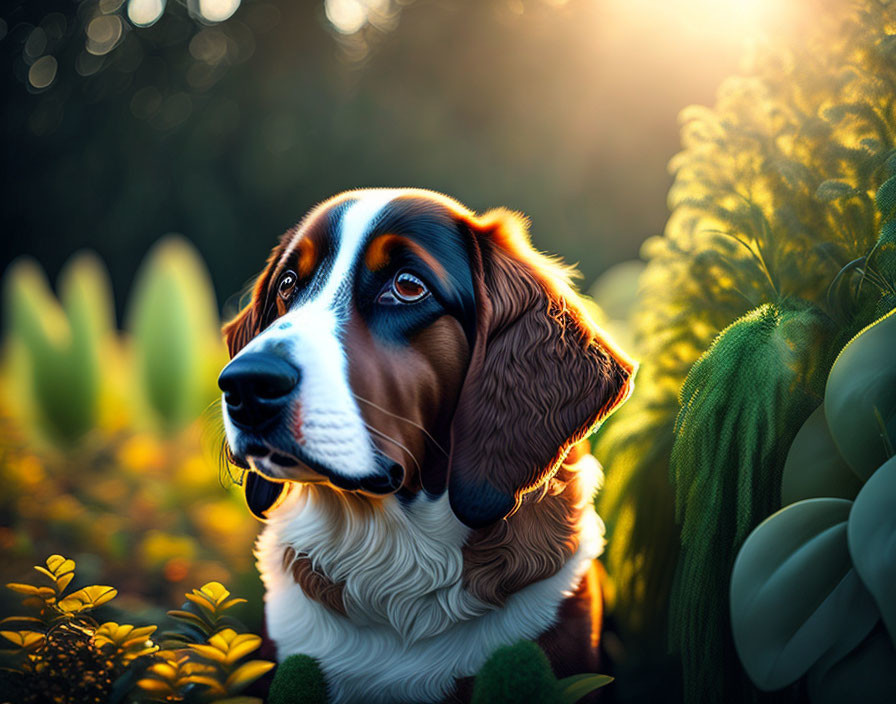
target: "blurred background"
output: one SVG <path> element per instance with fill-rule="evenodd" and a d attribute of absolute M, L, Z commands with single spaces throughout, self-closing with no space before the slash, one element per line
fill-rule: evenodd
<path fill-rule="evenodd" d="M 791 31 L 804 21 L 808 4 L 749 0 L 568 0 L 420 0 L 185 1 L 35 1 L 6 3 L 0 17 L 6 121 L 0 269 L 21 253 L 36 256 L 53 280 L 72 251 L 87 247 L 97 252 L 109 267 L 120 315 L 136 270 L 152 242 L 168 232 L 180 232 L 195 244 L 210 269 L 218 301 L 223 303 L 253 276 L 274 240 L 315 203 L 348 187 L 408 184 L 445 191 L 477 210 L 502 204 L 528 213 L 538 245 L 579 263 L 587 283 L 613 263 L 636 256 L 642 240 L 663 230 L 670 177 L 665 165 L 678 148 L 677 112 L 691 103 L 710 103 L 722 78 L 735 70 L 758 30 Z"/>
<path fill-rule="evenodd" d="M 596 438 L 596 454 L 607 466 L 607 487 L 597 505 L 609 528 L 607 662 L 618 678 L 609 697 L 625 702 L 676 701 L 755 701 L 731 646 L 725 598 L 731 564 L 748 531 L 777 507 L 782 462 L 765 449 L 737 468 L 749 486 L 774 486 L 737 518 L 737 535 L 707 527 L 697 551 L 678 530 L 689 510 L 721 525 L 743 507 L 724 490 L 709 509 L 689 496 L 691 462 L 671 457 L 680 389 L 691 367 L 729 324 L 762 305 L 780 306 L 786 320 L 794 298 L 836 327 L 793 343 L 813 372 L 800 380 L 771 374 L 767 410 L 791 408 L 773 435 L 781 459 L 820 395 L 834 353 L 863 325 L 896 304 L 896 287 L 884 268 L 863 287 L 866 258 L 892 256 L 893 246 L 876 238 L 889 213 L 877 190 L 895 171 L 896 18 L 887 3 L 870 0 L 183 0 L 17 0 L 0 8 L 5 153 L 0 209 L 3 351 L 0 379 L 0 581 L 26 581 L 31 566 L 55 552 L 77 559 L 78 582 L 116 585 L 122 621 L 158 624 L 186 590 L 215 579 L 249 600 L 244 620 L 257 632 L 261 627 L 261 590 L 250 549 L 259 526 L 244 506 L 233 470 L 222 463 L 215 377 L 227 358 L 218 333 L 278 238 L 314 204 L 348 187 L 408 185 L 444 191 L 477 210 L 503 205 L 528 214 L 536 246 L 577 264 L 608 330 L 642 362 L 636 394 Z M 722 446 L 700 453 L 703 477 L 734 462 Z M 673 579 L 688 559 L 705 568 L 692 593 Z M 19 608 L 14 594 L 1 594 L 0 613 Z M 806 397 L 791 392 L 805 381 Z"/>

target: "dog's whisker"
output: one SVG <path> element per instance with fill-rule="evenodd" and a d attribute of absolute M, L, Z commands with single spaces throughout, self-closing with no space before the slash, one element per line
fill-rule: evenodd
<path fill-rule="evenodd" d="M 449 454 L 423 426 L 408 418 L 394 413 L 371 401 L 361 396 L 356 393 L 352 392 L 352 394 L 356 399 L 377 409 L 385 414 L 408 423 L 422 431 L 427 438 L 448 458 Z"/>
<path fill-rule="evenodd" d="M 229 454 L 224 425 L 219 401 L 215 400 L 208 404 L 201 414 L 201 444 L 206 462 L 216 468 L 220 484 L 226 488 L 232 484 L 234 480 L 229 459 Z"/>
<path fill-rule="evenodd" d="M 416 465 L 418 472 L 422 471 L 421 466 L 414 454 L 404 445 L 390 436 L 365 422 L 363 423 L 370 431 L 384 439 L 389 441 L 405 451 L 410 457 Z"/>

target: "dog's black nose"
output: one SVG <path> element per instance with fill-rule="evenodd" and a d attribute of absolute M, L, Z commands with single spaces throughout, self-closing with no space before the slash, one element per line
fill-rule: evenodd
<path fill-rule="evenodd" d="M 300 381 L 299 370 L 283 359 L 269 353 L 257 352 L 240 355 L 226 366 L 218 378 L 218 385 L 224 393 L 224 399 L 230 419 L 237 425 L 247 429 L 256 430 L 277 416 L 286 404 L 290 395 Z"/>

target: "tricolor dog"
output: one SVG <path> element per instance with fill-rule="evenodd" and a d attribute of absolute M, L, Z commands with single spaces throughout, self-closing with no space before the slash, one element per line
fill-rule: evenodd
<path fill-rule="evenodd" d="M 266 590 L 266 622 L 280 659 L 301 652 L 320 661 L 333 702 L 436 702 L 469 696 L 470 680 L 496 648 L 525 638 L 539 642 L 559 676 L 595 670 L 601 604 L 593 562 L 603 548 L 603 527 L 592 506 L 600 468 L 580 442 L 630 394 L 634 364 L 597 329 L 568 282 L 568 270 L 531 248 L 523 217 L 500 208 L 478 215 L 446 196 L 419 189 L 371 189 L 345 192 L 319 205 L 281 239 L 254 287 L 251 302 L 224 329 L 232 359 L 220 375 L 227 442 L 232 461 L 249 469 L 245 483 L 248 505 L 266 524 L 255 551 Z"/>

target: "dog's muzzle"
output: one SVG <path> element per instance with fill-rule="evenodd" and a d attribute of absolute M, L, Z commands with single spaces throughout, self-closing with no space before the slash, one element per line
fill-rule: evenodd
<path fill-rule="evenodd" d="M 283 421 L 291 416 L 290 406 L 297 403 L 297 392 L 302 376 L 300 370 L 283 358 L 273 354 L 259 351 L 243 353 L 232 360 L 219 375 L 218 384 L 223 393 L 227 417 L 241 435 L 234 450 L 234 461 L 245 463 L 250 456 L 255 468 L 268 475 L 265 463 L 271 463 L 282 469 L 300 463 L 338 487 L 349 491 L 362 490 L 374 494 L 388 494 L 400 488 L 404 478 L 404 471 L 401 466 L 378 449 L 373 449 L 375 468 L 369 475 L 358 477 L 347 476 L 312 458 L 290 434 L 287 438 L 282 428 Z M 274 478 L 284 479 L 282 475 L 275 473 Z"/>

